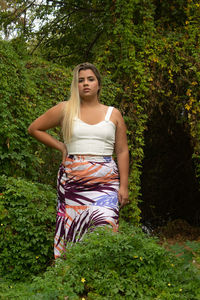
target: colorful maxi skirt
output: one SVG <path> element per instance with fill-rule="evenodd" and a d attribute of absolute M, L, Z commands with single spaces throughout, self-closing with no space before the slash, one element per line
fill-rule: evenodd
<path fill-rule="evenodd" d="M 64 164 L 61 164 L 58 173 L 57 188 L 58 196 L 58 200 L 55 237 L 54 242 L 54 252 L 55 258 L 60 257 L 72 243 L 81 241 L 86 232 L 94 230 L 96 227 L 108 225 L 112 227 L 115 232 L 118 228 L 119 209 L 118 200 L 119 178 L 117 166 L 111 156 L 86 156 L 68 155 Z"/>

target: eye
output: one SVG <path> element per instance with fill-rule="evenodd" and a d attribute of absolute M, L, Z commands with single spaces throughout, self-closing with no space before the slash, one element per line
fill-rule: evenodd
<path fill-rule="evenodd" d="M 83 79 L 81 77 L 78 81 L 79 83 L 83 82 Z"/>

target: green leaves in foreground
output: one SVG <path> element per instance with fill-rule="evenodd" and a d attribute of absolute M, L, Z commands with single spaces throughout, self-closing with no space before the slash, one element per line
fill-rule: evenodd
<path fill-rule="evenodd" d="M 120 230 L 117 234 L 106 228 L 99 229 L 92 233 L 88 234 L 82 242 L 75 245 L 69 249 L 66 256 L 66 260 L 57 260 L 55 266 L 49 268 L 43 276 L 34 278 L 31 283 L 13 285 L 5 282 L 0 284 L 0 295 L 1 299 L 84 299 L 135 299 L 139 300 L 152 299 L 175 299 L 188 300 L 199 299 L 200 295 L 200 285 L 199 287 L 200 274 L 189 265 L 185 266 L 182 260 L 176 258 L 156 243 L 154 239 L 148 238 L 139 230 L 127 224 L 122 224 Z"/>
<path fill-rule="evenodd" d="M 0 176 L 0 237 L 0 277 L 7 277 L 13 280 L 23 280 L 32 275 L 37 274 L 45 270 L 47 266 L 53 258 L 53 239 L 55 227 L 56 197 L 56 193 L 50 186 L 42 184 L 34 183 L 24 179 L 9 177 L 4 176 Z"/>

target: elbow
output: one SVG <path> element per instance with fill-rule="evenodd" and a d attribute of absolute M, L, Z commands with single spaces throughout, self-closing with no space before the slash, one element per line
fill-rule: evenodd
<path fill-rule="evenodd" d="M 30 125 L 27 130 L 30 135 L 33 135 L 33 130 L 32 125 Z"/>
<path fill-rule="evenodd" d="M 118 155 L 123 154 L 121 155 L 125 154 L 123 155 L 129 155 L 129 152 L 128 145 L 125 146 L 124 144 L 124 146 L 119 148 L 115 149 L 115 153 Z"/>
<path fill-rule="evenodd" d="M 126 150 L 120 151 L 115 152 L 117 157 L 117 159 L 122 159 L 128 161 L 129 161 L 129 152 L 127 148 Z"/>

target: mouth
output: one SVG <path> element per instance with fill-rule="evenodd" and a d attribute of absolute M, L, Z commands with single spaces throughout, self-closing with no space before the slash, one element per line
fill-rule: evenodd
<path fill-rule="evenodd" d="M 83 89 L 84 92 L 87 92 L 91 90 L 88 88 Z"/>

